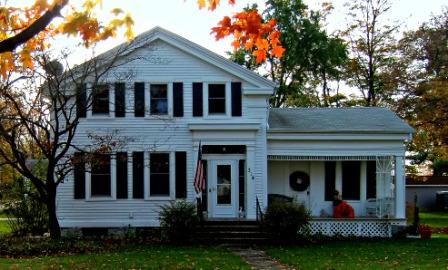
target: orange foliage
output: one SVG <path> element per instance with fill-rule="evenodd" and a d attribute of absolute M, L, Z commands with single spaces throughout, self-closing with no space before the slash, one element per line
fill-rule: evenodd
<path fill-rule="evenodd" d="M 33 68 L 34 64 L 32 58 L 32 53 L 37 50 L 42 50 L 50 46 L 48 38 L 59 34 L 63 34 L 80 37 L 84 45 L 88 47 L 97 42 L 116 36 L 117 29 L 125 27 L 125 36 L 128 40 L 133 38 L 133 34 L 132 30 L 133 22 L 130 14 L 126 14 L 121 10 L 116 8 L 111 11 L 112 19 L 107 22 L 102 22 L 97 19 L 96 9 L 101 6 L 102 0 L 84 0 L 81 8 L 72 5 L 66 7 L 66 12 L 64 12 L 64 21 L 58 25 L 51 24 L 44 28 L 45 30 L 34 36 L 12 52 L 5 52 L 0 54 L 0 75 L 4 80 L 9 72 L 13 71 L 20 67 L 25 68 Z M 55 0 L 51 1 L 43 0 L 35 0 L 33 5 L 26 7 L 14 7 L 5 5 L 0 8 L 0 41 L 2 41 L 15 36 L 29 27 L 47 12 L 52 10 L 56 5 L 60 5 L 68 0 Z"/>
<path fill-rule="evenodd" d="M 245 11 L 237 13 L 233 16 L 233 21 L 230 17 L 226 16 L 218 23 L 218 26 L 212 28 L 212 33 L 214 33 L 217 40 L 224 38 L 232 34 L 234 38 L 232 45 L 235 50 L 241 46 L 244 45 L 247 50 L 253 50 L 253 54 L 256 58 L 256 62 L 260 63 L 266 60 L 267 56 L 281 58 L 284 52 L 284 49 L 281 45 L 279 40 L 280 36 L 279 32 L 275 30 L 276 22 L 275 20 L 271 20 L 265 23 L 262 22 L 262 18 L 256 9 Z"/>

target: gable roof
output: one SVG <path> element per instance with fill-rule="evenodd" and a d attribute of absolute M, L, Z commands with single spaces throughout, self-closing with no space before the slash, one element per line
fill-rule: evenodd
<path fill-rule="evenodd" d="M 412 128 L 402 120 L 394 113 L 387 108 L 371 107 L 357 107 L 353 108 L 278 108 L 270 109 L 269 114 L 269 132 L 283 132 L 306 133 L 372 133 L 395 134 L 409 134 L 413 132 Z"/>
<path fill-rule="evenodd" d="M 259 75 L 258 74 L 215 53 L 183 37 L 158 26 L 157 26 L 135 37 L 131 43 L 123 43 L 97 57 L 102 57 L 107 58 L 108 55 L 114 55 L 119 51 L 123 51 L 123 55 L 126 55 L 139 48 L 159 39 L 183 51 L 200 59 L 225 71 L 235 76 L 245 80 L 267 91 L 267 94 L 271 94 L 276 84 L 272 81 Z"/>

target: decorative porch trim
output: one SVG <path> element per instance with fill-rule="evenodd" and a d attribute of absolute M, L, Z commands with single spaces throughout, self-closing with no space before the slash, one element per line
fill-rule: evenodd
<path fill-rule="evenodd" d="M 371 161 L 375 161 L 379 158 L 383 158 L 390 157 L 390 155 L 378 156 L 309 156 L 287 155 L 268 155 L 268 160 L 290 161 L 364 161 L 366 160 Z"/>
<path fill-rule="evenodd" d="M 379 219 L 365 218 L 345 219 L 323 218 L 314 218 L 309 223 L 309 229 L 311 234 L 314 235 L 319 234 L 327 236 L 344 236 L 365 237 L 369 238 L 373 237 L 388 238 L 392 237 L 392 226 L 397 225 L 403 225 L 403 220 L 399 219 Z"/>

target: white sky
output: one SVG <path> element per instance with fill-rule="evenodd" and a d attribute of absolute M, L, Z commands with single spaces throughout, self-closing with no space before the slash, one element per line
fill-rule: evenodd
<path fill-rule="evenodd" d="M 199 10 L 195 0 L 103 0 L 103 13 L 107 14 L 109 10 L 115 7 L 119 7 L 132 14 L 135 23 L 134 30 L 137 35 L 157 25 L 163 27 L 207 48 L 219 54 L 224 55 L 225 51 L 231 50 L 230 39 L 222 40 L 217 42 L 210 33 L 210 29 L 225 15 L 230 15 L 240 10 L 249 3 L 257 3 L 260 7 L 264 7 L 264 0 L 236 0 L 237 4 L 233 7 L 227 4 L 227 0 L 221 0 L 221 4 L 215 11 L 211 12 L 205 9 Z M 448 0 L 391 0 L 392 8 L 388 15 L 388 19 L 402 22 L 401 30 L 416 28 L 423 22 L 428 20 L 432 14 L 440 14 L 443 5 L 448 6 Z M 343 29 L 346 24 L 344 19 L 346 10 L 343 5 L 346 2 L 351 0 L 325 0 L 332 2 L 335 8 L 333 12 L 328 18 L 328 28 L 331 32 L 336 29 Z M 121 36 L 116 39 L 106 42 L 98 47 L 98 52 L 109 49 L 123 41 Z M 74 50 L 80 52 L 73 42 L 69 42 L 66 38 L 56 40 L 57 45 L 66 45 Z M 306 4 L 313 8 L 318 7 L 323 0 L 304 0 Z M 13 0 L 9 3 L 19 2 L 21 6 L 35 1 L 33 0 Z M 70 3 L 80 3 L 82 0 L 71 0 Z M 77 57 L 76 62 L 81 62 L 83 57 Z"/>

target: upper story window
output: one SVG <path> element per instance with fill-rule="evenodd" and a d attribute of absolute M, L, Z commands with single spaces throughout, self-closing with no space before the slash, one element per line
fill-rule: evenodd
<path fill-rule="evenodd" d="M 226 114 L 226 89 L 225 84 L 209 84 L 208 87 L 208 112 L 210 115 L 213 114 Z"/>
<path fill-rule="evenodd" d="M 168 114 L 168 88 L 166 84 L 151 84 L 150 91 L 150 106 L 151 110 L 150 110 L 152 115 L 164 115 Z"/>
<path fill-rule="evenodd" d="M 97 85 L 92 88 L 92 114 L 96 115 L 101 114 L 99 115 L 109 114 L 109 89 L 108 85 Z"/>

